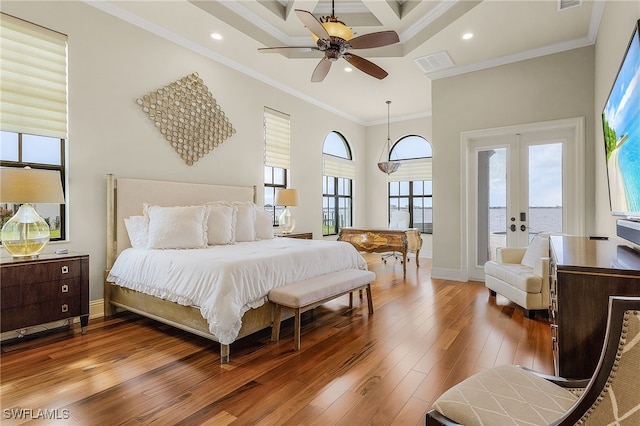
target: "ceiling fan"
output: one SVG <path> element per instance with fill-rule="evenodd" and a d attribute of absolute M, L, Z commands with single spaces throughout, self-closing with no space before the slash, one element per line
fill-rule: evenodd
<path fill-rule="evenodd" d="M 332 1 L 332 16 L 321 17 L 320 20 L 316 19 L 311 12 L 299 9 L 294 10 L 298 17 L 311 32 L 317 46 L 301 47 L 289 46 L 281 47 L 263 48 L 257 49 L 261 52 L 270 53 L 299 52 L 306 52 L 317 51 L 324 52 L 324 56 L 315 68 L 311 78 L 312 82 L 322 82 L 331 68 L 331 63 L 343 58 L 356 68 L 376 78 L 383 79 L 389 74 L 377 65 L 362 57 L 349 53 L 349 49 L 366 49 L 387 46 L 400 41 L 396 31 L 382 31 L 355 37 L 353 31 L 342 22 L 337 19 L 334 14 L 334 1 Z"/>

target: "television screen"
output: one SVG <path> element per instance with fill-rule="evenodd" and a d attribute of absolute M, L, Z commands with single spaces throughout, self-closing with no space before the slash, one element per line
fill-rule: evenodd
<path fill-rule="evenodd" d="M 640 21 L 638 21 L 602 114 L 606 160 L 611 208 L 612 214 L 640 218 L 640 38 L 639 31 Z"/>

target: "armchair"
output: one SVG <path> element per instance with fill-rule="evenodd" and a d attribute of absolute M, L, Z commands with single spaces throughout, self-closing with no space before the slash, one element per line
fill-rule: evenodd
<path fill-rule="evenodd" d="M 495 367 L 472 376 L 451 388 L 436 400 L 432 410 L 427 413 L 426 425 L 462 425 L 466 426 L 508 424 L 551 425 L 572 425 L 576 424 L 599 425 L 611 424 L 622 425 L 640 425 L 640 335 L 640 297 L 610 296 L 606 334 L 599 362 L 592 378 L 587 380 L 571 380 L 539 374 L 527 369 L 508 365 Z"/>
<path fill-rule="evenodd" d="M 533 318 L 534 311 L 539 310 L 547 312 L 549 307 L 549 240 L 547 235 L 536 235 L 527 248 L 498 248 L 496 261 L 487 261 L 484 266 L 486 287 L 490 290 L 490 296 L 500 294 L 523 308 L 527 318 Z"/>

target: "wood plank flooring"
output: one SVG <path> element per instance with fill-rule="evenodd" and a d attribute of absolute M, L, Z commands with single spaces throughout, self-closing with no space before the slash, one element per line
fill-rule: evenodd
<path fill-rule="evenodd" d="M 355 308 L 349 312 L 347 295 L 331 302 L 303 317 L 300 352 L 293 352 L 293 320 L 284 321 L 279 342 L 270 342 L 270 328 L 231 345 L 231 364 L 219 365 L 219 344 L 126 312 L 113 318 L 90 320 L 88 333 L 82 336 L 78 325 L 46 337 L 2 345 L 0 370 L 2 425 L 24 424 L 39 416 L 37 424 L 117 425 L 423 425 L 426 411 L 442 392 L 472 374 L 499 364 L 519 364 L 552 375 L 553 369 L 549 324 L 547 318 L 526 319 L 521 309 L 500 296 L 491 299 L 483 283 L 462 283 L 430 278 L 429 259 L 422 259 L 419 269 L 411 258 L 404 280 L 400 261 L 381 262 L 379 255 L 366 254 L 370 269 L 378 275 L 372 286 L 375 314 L 368 316 L 366 300 L 355 299 Z"/>

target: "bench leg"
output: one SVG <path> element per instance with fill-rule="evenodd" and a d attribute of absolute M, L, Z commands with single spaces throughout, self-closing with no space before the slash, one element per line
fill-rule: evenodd
<path fill-rule="evenodd" d="M 373 308 L 373 304 L 371 288 L 371 284 L 368 284 L 366 288 L 368 305 L 368 310 L 369 314 L 373 314 L 374 310 Z"/>
<path fill-rule="evenodd" d="M 294 350 L 297 351 L 300 349 L 300 336 L 301 320 L 300 315 L 301 317 L 300 308 L 295 308 L 294 311 Z"/>
<path fill-rule="evenodd" d="M 271 341 L 277 341 L 279 340 L 279 336 L 281 323 L 281 306 L 278 304 L 276 304 L 273 323 L 272 328 L 272 332 Z"/>
<path fill-rule="evenodd" d="M 353 307 L 353 292 L 350 292 L 349 295 L 349 309 L 351 310 Z"/>

